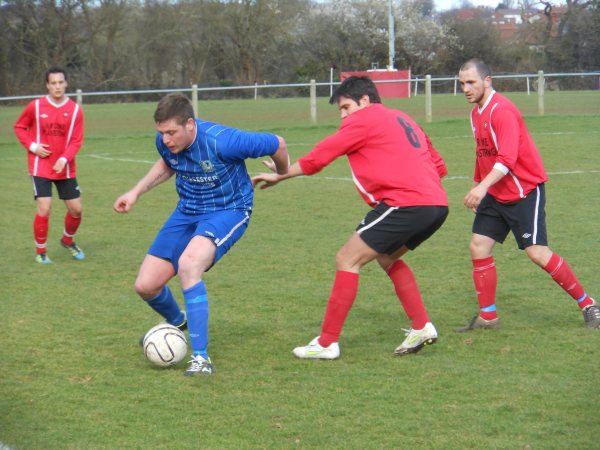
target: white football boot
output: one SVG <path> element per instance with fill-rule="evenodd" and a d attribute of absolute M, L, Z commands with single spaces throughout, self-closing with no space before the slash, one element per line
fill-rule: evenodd
<path fill-rule="evenodd" d="M 319 335 L 307 345 L 302 347 L 297 347 L 293 350 L 293 354 L 298 358 L 311 359 L 320 359 L 333 360 L 339 358 L 340 354 L 339 346 L 337 342 L 332 343 L 327 347 L 323 347 L 318 343 Z"/>
<path fill-rule="evenodd" d="M 419 330 L 412 329 L 406 330 L 406 338 L 402 343 L 402 344 L 395 349 L 395 354 L 401 356 L 411 353 L 415 353 L 422 349 L 424 346 L 434 344 L 437 340 L 438 336 L 435 328 L 431 322 L 427 322 L 423 329 Z"/>
<path fill-rule="evenodd" d="M 184 374 L 185 376 L 206 375 L 210 375 L 215 373 L 215 369 L 210 359 L 211 358 L 206 359 L 199 355 L 195 355 L 197 356 L 192 356 L 192 359 L 190 361 L 190 366 Z"/>

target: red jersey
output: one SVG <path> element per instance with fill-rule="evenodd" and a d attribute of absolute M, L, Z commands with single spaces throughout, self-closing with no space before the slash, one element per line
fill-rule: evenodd
<path fill-rule="evenodd" d="M 509 203 L 515 202 L 524 197 L 538 185 L 548 180 L 540 154 L 531 137 L 520 113 L 516 106 L 506 98 L 498 93 L 493 91 L 483 107 L 475 106 L 471 113 L 471 124 L 476 144 L 476 159 L 474 181 L 479 182 L 495 167 L 506 174 L 503 178 L 488 189 L 488 193 L 500 202 Z"/>
<path fill-rule="evenodd" d="M 440 178 L 447 173 L 443 160 L 434 148 L 422 129 L 406 114 L 398 110 L 389 109 L 381 104 L 373 104 L 356 111 L 342 120 L 339 130 L 316 145 L 311 152 L 300 158 L 298 162 L 304 174 L 311 175 L 318 172 L 341 155 L 346 155 L 352 171 L 352 177 L 357 189 L 365 201 L 373 207 L 382 202 L 392 206 L 448 206 L 447 196 L 441 184 Z"/>
<path fill-rule="evenodd" d="M 23 111 L 14 126 L 14 130 L 18 139 L 26 149 L 30 149 L 33 143 L 49 145 L 48 150 L 52 151 L 51 155 L 45 158 L 41 158 L 28 150 L 28 165 L 30 175 L 51 179 L 61 179 L 74 178 L 76 174 L 76 166 L 75 157 L 83 143 L 83 113 L 78 104 L 67 98 L 60 104 L 54 104 L 48 96 L 31 101 Z M 64 170 L 57 174 L 52 168 L 60 157 L 66 158 L 67 163 Z"/>

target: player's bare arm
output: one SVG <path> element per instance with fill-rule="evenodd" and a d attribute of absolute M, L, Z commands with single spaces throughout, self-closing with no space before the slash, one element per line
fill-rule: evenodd
<path fill-rule="evenodd" d="M 486 194 L 489 188 L 500 180 L 505 176 L 505 173 L 498 169 L 493 168 L 483 180 L 475 185 L 464 198 L 464 204 L 467 208 L 475 210 L 480 203 L 483 198 Z"/>
<path fill-rule="evenodd" d="M 304 174 L 298 162 L 296 162 L 290 166 L 286 174 L 270 173 L 262 173 L 256 176 L 251 179 L 253 186 L 255 187 L 260 184 L 260 189 L 265 189 L 274 186 L 281 181 L 298 176 L 304 175 Z"/>
<path fill-rule="evenodd" d="M 276 152 L 271 159 L 273 163 L 274 167 L 271 169 L 278 174 L 282 175 L 287 173 L 290 165 L 290 161 L 285 140 L 282 137 L 278 136 L 277 137 L 279 141 L 279 146 Z"/>
<path fill-rule="evenodd" d="M 175 172 L 167 166 L 162 159 L 159 159 L 144 177 L 129 191 L 118 198 L 113 205 L 114 210 L 119 213 L 127 213 L 136 202 L 141 195 L 168 180 Z"/>
<path fill-rule="evenodd" d="M 153 167 L 148 173 L 138 184 L 135 189 L 138 191 L 138 195 L 141 195 L 145 193 L 168 180 L 175 172 L 167 166 L 162 159 L 157 161 Z"/>
<path fill-rule="evenodd" d="M 279 174 L 286 174 L 290 164 L 289 155 L 287 149 L 285 141 L 282 137 L 278 136 L 277 137 L 279 141 L 279 146 L 275 154 L 269 159 L 262 161 L 262 164 L 270 170 Z"/>

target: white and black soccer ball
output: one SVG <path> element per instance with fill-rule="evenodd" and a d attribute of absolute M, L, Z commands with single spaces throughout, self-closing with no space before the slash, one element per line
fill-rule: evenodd
<path fill-rule="evenodd" d="M 187 340 L 184 333 L 176 327 L 166 323 L 162 323 L 150 329 L 145 335 L 143 339 L 142 346 L 146 358 L 156 366 L 165 367 L 177 364 L 184 359 L 188 352 Z"/>

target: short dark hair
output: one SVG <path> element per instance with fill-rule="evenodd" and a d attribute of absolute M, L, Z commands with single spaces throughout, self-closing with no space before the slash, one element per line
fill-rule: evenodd
<path fill-rule="evenodd" d="M 352 99 L 357 103 L 366 94 L 369 98 L 371 103 L 382 103 L 377 89 L 373 81 L 369 78 L 365 76 L 350 76 L 344 80 L 338 88 L 334 92 L 329 101 L 330 105 L 337 103 L 340 97 L 344 97 Z"/>
<path fill-rule="evenodd" d="M 186 123 L 190 118 L 195 119 L 194 110 L 191 102 L 185 95 L 178 93 L 170 93 L 163 97 L 158 104 L 154 114 L 154 119 L 157 124 L 172 119 L 176 120 L 177 124 L 182 125 Z"/>
<path fill-rule="evenodd" d="M 461 66 L 460 71 L 467 70 L 474 67 L 477 71 L 481 77 L 483 79 L 490 76 L 491 78 L 492 74 L 491 68 L 481 59 L 477 58 L 470 59 Z"/>
<path fill-rule="evenodd" d="M 66 71 L 66 70 L 59 66 L 52 66 L 47 69 L 45 73 L 45 77 L 46 83 L 49 82 L 49 78 L 50 74 L 53 74 L 62 73 L 64 76 L 65 81 L 68 81 L 68 75 Z"/>

